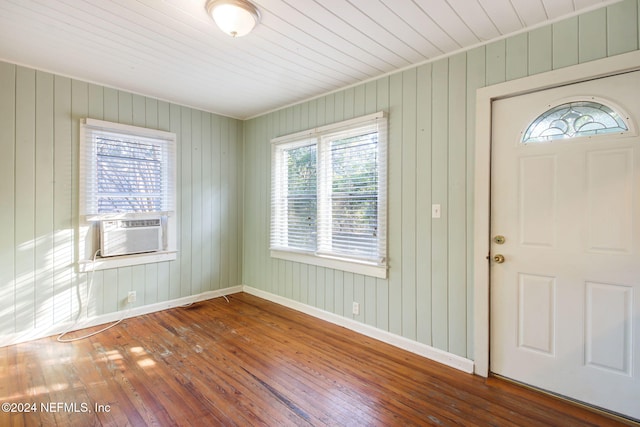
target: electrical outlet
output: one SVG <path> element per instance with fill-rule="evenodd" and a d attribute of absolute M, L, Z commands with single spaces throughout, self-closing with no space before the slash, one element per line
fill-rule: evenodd
<path fill-rule="evenodd" d="M 352 311 L 353 315 L 359 315 L 360 310 L 359 303 L 357 302 L 353 302 Z"/>
<path fill-rule="evenodd" d="M 127 301 L 128 303 L 132 303 L 136 301 L 136 291 L 130 291 L 128 292 Z"/>

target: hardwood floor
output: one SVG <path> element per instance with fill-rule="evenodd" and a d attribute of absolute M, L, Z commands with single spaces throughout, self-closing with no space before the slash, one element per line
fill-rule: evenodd
<path fill-rule="evenodd" d="M 553 426 L 624 425 L 619 422 L 551 397 L 496 379 L 486 379 L 463 373 L 342 328 L 244 293 L 229 296 L 229 304 L 222 298 L 130 319 L 99 335 L 69 344 L 58 343 L 53 337 L 0 349 L 0 402 L 22 412 L 0 412 L 0 426 L 71 425 L 78 426 L 211 425 L 350 425 L 440 425 Z"/>

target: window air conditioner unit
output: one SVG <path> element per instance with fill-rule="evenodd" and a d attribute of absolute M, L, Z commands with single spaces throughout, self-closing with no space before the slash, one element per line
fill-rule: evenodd
<path fill-rule="evenodd" d="M 148 219 L 124 219 L 100 220 L 100 255 L 104 257 L 160 251 L 163 249 L 162 240 L 162 222 L 160 217 Z"/>

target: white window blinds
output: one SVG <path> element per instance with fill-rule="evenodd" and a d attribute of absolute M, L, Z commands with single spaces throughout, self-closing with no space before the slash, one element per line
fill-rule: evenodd
<path fill-rule="evenodd" d="M 81 155 L 80 159 L 81 191 L 80 208 L 83 215 L 94 215 L 122 213 L 172 212 L 175 208 L 175 135 L 171 133 L 89 119 L 81 124 Z"/>
<path fill-rule="evenodd" d="M 274 140 L 272 152 L 272 201 L 271 250 L 307 252 L 314 255 L 368 263 L 381 266 L 386 264 L 386 119 L 381 112 L 373 115 Z"/>

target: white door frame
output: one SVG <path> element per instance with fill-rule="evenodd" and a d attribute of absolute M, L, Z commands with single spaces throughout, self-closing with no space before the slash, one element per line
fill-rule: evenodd
<path fill-rule="evenodd" d="M 490 183 L 492 100 L 518 95 L 614 74 L 640 69 L 640 51 L 627 53 L 556 70 L 479 89 L 476 94 L 476 121 L 474 217 L 474 370 L 475 374 L 485 377 L 489 375 L 489 333 L 490 303 L 489 292 L 490 288 L 489 277 L 490 227 Z"/>

